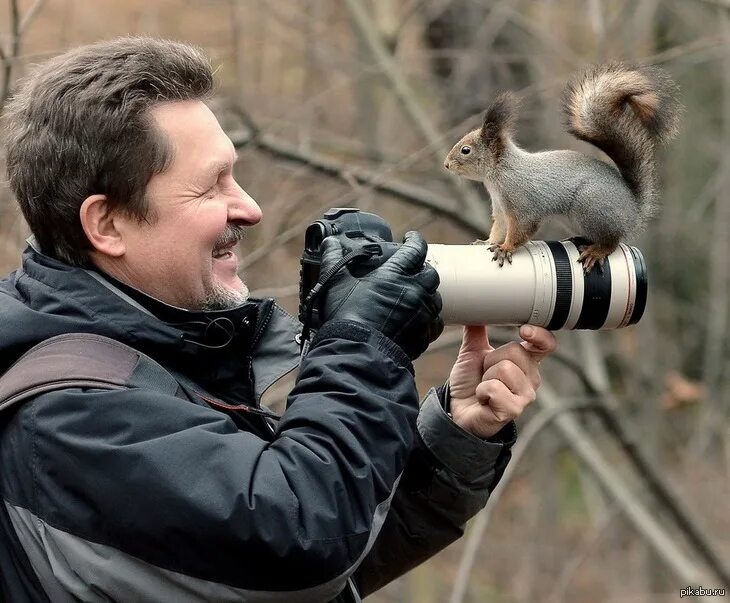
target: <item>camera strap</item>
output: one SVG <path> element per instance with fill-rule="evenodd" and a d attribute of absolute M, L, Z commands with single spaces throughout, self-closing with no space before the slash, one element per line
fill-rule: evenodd
<path fill-rule="evenodd" d="M 310 343 L 312 315 L 315 304 L 320 293 L 340 270 L 354 260 L 379 255 L 382 251 L 378 244 L 372 245 L 365 245 L 351 251 L 346 254 L 327 270 L 321 273 L 317 283 L 313 287 L 305 299 L 304 304 L 304 318 L 300 344 L 302 356 L 306 355 Z"/>

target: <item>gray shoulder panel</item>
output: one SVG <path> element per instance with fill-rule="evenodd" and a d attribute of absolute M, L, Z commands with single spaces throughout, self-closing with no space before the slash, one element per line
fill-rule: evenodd
<path fill-rule="evenodd" d="M 351 575 L 369 552 L 384 522 L 392 501 L 392 495 L 376 509 L 369 542 L 358 561 L 343 574 L 323 584 L 297 591 L 257 591 L 235 588 L 228 585 L 200 579 L 156 566 L 107 545 L 95 543 L 53 527 L 25 508 L 5 503 L 8 515 L 33 568 L 53 603 L 71 603 L 78 600 L 94 603 L 121 601 L 128 603 L 141 603 L 151 601 L 174 601 L 178 603 L 199 603 L 204 601 L 258 603 L 319 603 L 332 600 L 345 588 Z"/>

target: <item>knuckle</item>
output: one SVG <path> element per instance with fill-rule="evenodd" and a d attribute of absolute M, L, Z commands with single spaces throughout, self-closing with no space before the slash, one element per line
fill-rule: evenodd
<path fill-rule="evenodd" d="M 509 360 L 501 360 L 496 366 L 497 373 L 501 379 L 506 379 L 512 381 L 519 378 L 522 374 L 521 370 L 513 361 Z"/>
<path fill-rule="evenodd" d="M 490 379 L 480 383 L 477 388 L 477 397 L 481 399 L 486 399 L 493 398 L 497 391 L 497 384 L 494 379 Z"/>
<path fill-rule="evenodd" d="M 506 344 L 505 348 L 509 356 L 512 357 L 520 353 L 520 351 L 524 351 L 524 349 L 518 342 L 513 341 Z"/>

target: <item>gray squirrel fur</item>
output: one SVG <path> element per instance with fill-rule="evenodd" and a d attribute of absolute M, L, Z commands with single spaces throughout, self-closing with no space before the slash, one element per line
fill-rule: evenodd
<path fill-rule="evenodd" d="M 482 181 L 491 196 L 493 223 L 487 243 L 502 267 L 505 259 L 511 262 L 512 252 L 531 238 L 544 218 L 550 215 L 564 215 L 572 220 L 591 243 L 581 248 L 580 260 L 586 272 L 615 250 L 619 243 L 639 233 L 656 210 L 658 193 L 656 147 L 676 136 L 679 111 L 675 84 L 664 71 L 653 67 L 628 67 L 618 62 L 592 67 L 566 86 L 562 99 L 566 127 L 570 133 L 604 151 L 616 166 L 573 150 L 555 150 L 532 153 L 518 147 L 513 138 L 518 98 L 508 92 L 498 96 L 488 109 L 481 127 L 466 134 L 451 150 L 444 161 L 446 169 L 465 178 Z"/>

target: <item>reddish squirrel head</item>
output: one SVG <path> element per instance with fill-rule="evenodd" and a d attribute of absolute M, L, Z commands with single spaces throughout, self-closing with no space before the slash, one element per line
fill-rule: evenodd
<path fill-rule="evenodd" d="M 495 168 L 504 154 L 508 142 L 511 137 L 516 115 L 516 110 L 518 102 L 517 98 L 512 92 L 506 92 L 499 95 L 493 102 L 487 110 L 481 128 L 471 131 L 455 144 L 444 161 L 444 168 L 456 174 L 469 179 L 482 181 L 489 171 Z"/>

